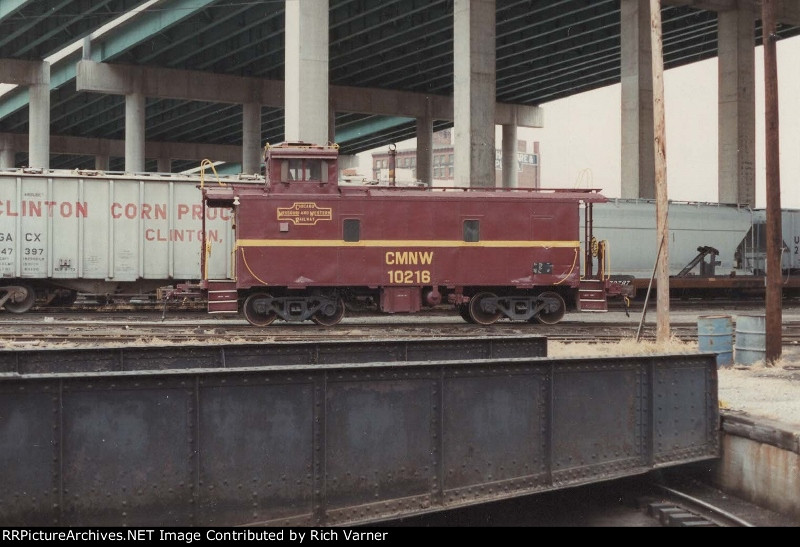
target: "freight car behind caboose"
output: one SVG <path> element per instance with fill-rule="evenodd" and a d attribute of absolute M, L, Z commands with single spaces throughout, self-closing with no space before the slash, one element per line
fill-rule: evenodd
<path fill-rule="evenodd" d="M 200 288 L 206 291 L 210 313 L 242 313 L 251 324 L 264 327 L 277 319 L 335 325 L 349 310 L 377 310 L 387 313 L 410 313 L 443 305 L 452 306 L 466 321 L 486 325 L 503 318 L 552 324 L 560 321 L 566 310 L 605 311 L 608 295 L 620 289 L 604 275 L 604 245 L 591 237 L 591 204 L 607 201 L 597 190 L 537 190 L 523 189 L 342 186 L 338 184 L 338 147 L 285 142 L 265 149 L 266 178 L 263 185 L 205 185 L 202 189 L 204 207 L 232 209 L 234 230 L 233 277 L 221 279 L 209 276 L 204 266 Z M 206 240 L 201 258 L 209 255 L 214 244 Z"/>

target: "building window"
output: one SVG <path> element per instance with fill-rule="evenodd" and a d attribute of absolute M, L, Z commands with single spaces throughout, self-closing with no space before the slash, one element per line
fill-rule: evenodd
<path fill-rule="evenodd" d="M 465 220 L 463 224 L 463 238 L 464 242 L 480 242 L 479 225 L 479 220 Z"/>
<path fill-rule="evenodd" d="M 343 224 L 343 238 L 345 242 L 356 242 L 360 241 L 360 219 L 344 219 Z"/>

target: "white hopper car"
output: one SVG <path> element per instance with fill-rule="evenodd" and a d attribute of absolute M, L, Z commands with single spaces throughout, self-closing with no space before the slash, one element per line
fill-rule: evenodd
<path fill-rule="evenodd" d="M 79 292 L 102 296 L 124 293 L 128 295 L 151 294 L 162 286 L 200 278 L 201 234 L 204 226 L 211 244 L 208 265 L 211 275 L 216 278 L 230 277 L 233 242 L 229 210 L 209 209 L 203 223 L 199 184 L 217 184 L 234 178 L 147 173 L 135 174 L 88 171 L 5 169 L 0 171 L 0 300 L 5 310 L 21 314 L 36 304 L 71 304 Z"/>
<path fill-rule="evenodd" d="M 668 248 L 670 287 L 675 294 L 735 295 L 739 291 L 763 291 L 765 271 L 766 243 L 766 211 L 730 204 L 672 201 L 668 208 Z M 593 227 L 596 238 L 608 241 L 607 253 L 610 258 L 606 273 L 619 278 L 621 282 L 632 283 L 639 289 L 646 288 L 653 276 L 658 245 L 655 201 L 639 199 L 612 199 L 608 203 L 596 204 L 593 209 Z M 800 286 L 800 277 L 795 281 L 794 276 L 800 269 L 800 210 L 784 209 L 782 213 L 782 233 L 784 244 L 782 256 L 782 269 L 785 275 L 785 288 L 793 289 Z"/>
<path fill-rule="evenodd" d="M 670 275 L 676 275 L 698 255 L 698 247 L 707 246 L 719 250 L 716 269 L 719 275 L 740 274 L 746 273 L 736 259 L 736 251 L 752 227 L 753 213 L 749 208 L 722 204 L 683 202 L 670 202 L 668 209 L 668 254 Z M 654 200 L 612 199 L 607 203 L 597 204 L 593 209 L 593 226 L 597 239 L 609 241 L 611 273 L 630 275 L 636 278 L 648 278 L 652 275 L 658 248 L 656 221 L 656 205 Z"/>

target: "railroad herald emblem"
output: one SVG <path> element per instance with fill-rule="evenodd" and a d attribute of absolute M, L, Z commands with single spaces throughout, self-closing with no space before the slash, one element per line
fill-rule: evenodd
<path fill-rule="evenodd" d="M 314 225 L 319 221 L 328 221 L 332 220 L 332 208 L 320 208 L 313 202 L 296 202 L 290 207 L 284 208 L 280 207 L 277 210 L 277 220 L 291 221 L 294 225 Z"/>

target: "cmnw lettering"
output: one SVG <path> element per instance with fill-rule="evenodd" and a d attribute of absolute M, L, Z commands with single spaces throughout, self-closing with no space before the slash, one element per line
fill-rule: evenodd
<path fill-rule="evenodd" d="M 416 265 L 420 264 L 424 265 L 428 264 L 432 264 L 433 256 L 433 251 L 388 251 L 385 255 L 385 263 L 388 265 Z"/>

